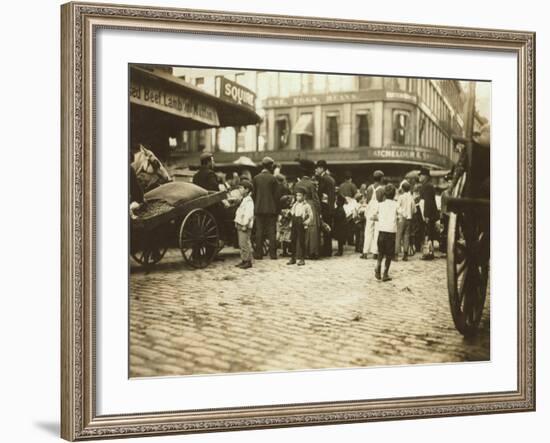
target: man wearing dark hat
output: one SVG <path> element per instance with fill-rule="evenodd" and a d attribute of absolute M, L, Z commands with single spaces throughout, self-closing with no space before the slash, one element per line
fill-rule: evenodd
<path fill-rule="evenodd" d="M 214 167 L 214 160 L 212 152 L 203 152 L 200 156 L 200 167 L 193 177 L 193 184 L 197 185 L 207 190 L 214 191 L 219 191 L 217 178 L 215 172 L 213 171 Z"/>
<path fill-rule="evenodd" d="M 299 189 L 303 193 L 307 202 L 311 206 L 313 215 L 312 220 L 308 228 L 306 238 L 306 249 L 308 258 L 313 259 L 317 259 L 320 255 L 320 220 L 321 206 L 318 192 L 315 184 L 312 178 L 315 171 L 315 163 L 308 159 L 299 159 L 300 169 L 300 180 L 295 186 L 294 190 L 296 193 Z"/>
<path fill-rule="evenodd" d="M 439 216 L 435 198 L 435 189 L 430 180 L 430 171 L 426 168 L 422 168 L 420 172 L 419 179 L 421 184 L 420 191 L 420 200 L 424 202 L 424 208 L 423 215 L 426 228 L 426 236 L 428 244 L 428 252 L 422 256 L 422 260 L 430 260 L 434 258 L 433 249 L 433 242 L 435 238 L 435 223 Z"/>
<path fill-rule="evenodd" d="M 213 169 L 215 164 L 212 152 L 203 152 L 200 156 L 200 166 L 198 171 L 194 175 L 192 181 L 194 184 L 210 191 L 219 191 L 218 180 L 216 174 Z M 226 237 L 226 233 L 224 227 L 225 210 L 223 204 L 219 203 L 210 207 L 209 210 L 211 212 L 217 223 L 222 246 Z"/>
<path fill-rule="evenodd" d="M 321 245 L 321 255 L 325 257 L 330 257 L 332 254 L 332 236 L 331 232 L 332 228 L 332 219 L 335 206 L 335 181 L 328 173 L 328 163 L 324 160 L 319 160 L 316 164 L 315 172 L 318 182 L 318 194 L 321 206 L 321 219 L 323 223 L 331 229 L 321 229 L 322 240 Z"/>
<path fill-rule="evenodd" d="M 214 191 L 218 192 L 220 189 L 218 186 L 218 178 L 214 170 L 214 155 L 210 152 L 203 152 L 200 156 L 201 165 L 193 177 L 193 184 L 194 184 L 209 191 Z M 221 241 L 220 243 L 222 246 L 227 237 L 226 235 L 224 219 L 225 217 L 225 210 L 222 203 L 217 203 L 209 208 L 209 210 L 215 219 L 218 226 Z M 216 257 L 217 261 L 222 258 Z"/>
<path fill-rule="evenodd" d="M 263 240 L 266 235 L 269 242 L 269 254 L 271 259 L 277 259 L 276 240 L 276 222 L 278 213 L 279 191 L 279 184 L 273 173 L 274 162 L 272 158 L 265 156 L 262 160 L 262 171 L 253 178 L 254 196 L 255 231 L 256 247 L 255 258 L 259 260 L 263 258 Z"/>
<path fill-rule="evenodd" d="M 352 179 L 352 175 L 350 171 L 346 171 L 344 175 L 345 179 L 343 183 L 339 186 L 339 193 L 344 197 L 354 198 L 357 193 L 357 186 L 353 183 Z"/>

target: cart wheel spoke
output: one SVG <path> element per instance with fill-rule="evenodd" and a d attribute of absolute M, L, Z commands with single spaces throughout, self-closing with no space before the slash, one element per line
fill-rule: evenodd
<path fill-rule="evenodd" d="M 449 299 L 452 316 L 455 326 L 463 335 L 471 335 L 476 331 L 482 315 L 487 286 L 487 265 L 489 258 L 489 249 L 488 238 L 476 221 L 475 215 L 470 213 L 452 214 L 449 219 L 448 246 L 447 266 Z"/>
<path fill-rule="evenodd" d="M 194 209 L 183 220 L 180 227 L 179 242 L 180 247 L 183 257 L 187 264 L 194 268 L 204 268 L 210 263 L 216 254 L 219 237 L 217 224 L 211 213 L 203 209 Z"/>

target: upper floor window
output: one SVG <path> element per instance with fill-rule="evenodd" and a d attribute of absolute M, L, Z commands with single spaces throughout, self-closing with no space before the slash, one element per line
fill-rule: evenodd
<path fill-rule="evenodd" d="M 289 143 L 290 127 L 290 123 L 288 114 L 282 114 L 278 115 L 275 121 L 275 139 L 276 149 L 283 149 L 287 147 Z"/>
<path fill-rule="evenodd" d="M 328 147 L 331 148 L 339 146 L 339 133 L 338 114 L 328 114 L 326 120 L 326 127 Z"/>
<path fill-rule="evenodd" d="M 199 77 L 195 78 L 195 86 L 199 87 L 200 88 L 204 86 L 204 78 L 202 77 Z"/>
<path fill-rule="evenodd" d="M 409 139 L 408 132 L 409 134 L 410 117 L 409 113 L 406 111 L 394 111 L 393 120 L 393 142 L 397 144 L 409 144 Z"/>
<path fill-rule="evenodd" d="M 369 115 L 366 113 L 357 115 L 357 128 L 358 146 L 363 147 L 370 146 L 370 134 Z"/>
<path fill-rule="evenodd" d="M 313 113 L 302 113 L 293 128 L 292 133 L 297 136 L 297 148 L 300 150 L 312 150 L 314 146 L 313 144 L 314 140 L 313 135 L 314 131 L 313 124 Z"/>

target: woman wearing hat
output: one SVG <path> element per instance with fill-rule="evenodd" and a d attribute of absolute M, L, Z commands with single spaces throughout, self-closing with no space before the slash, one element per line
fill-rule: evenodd
<path fill-rule="evenodd" d="M 306 248 L 307 256 L 312 259 L 317 259 L 320 254 L 320 213 L 321 207 L 315 183 L 312 178 L 315 168 L 315 164 L 313 161 L 305 159 L 306 160 L 299 160 L 301 172 L 301 176 L 300 180 L 296 185 L 294 190 L 295 192 L 301 189 L 305 196 L 306 201 L 311 206 L 313 215 L 312 220 L 307 231 L 306 238 Z"/>

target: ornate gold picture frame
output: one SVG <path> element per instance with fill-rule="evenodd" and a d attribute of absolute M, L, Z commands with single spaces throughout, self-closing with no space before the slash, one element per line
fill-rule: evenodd
<path fill-rule="evenodd" d="M 70 441 L 90 439 L 315 425 L 528 411 L 535 410 L 535 34 L 531 32 L 447 27 L 440 26 L 367 22 L 348 20 L 251 14 L 83 3 L 64 4 L 61 9 L 62 23 L 62 129 L 62 299 L 61 436 Z M 503 392 L 485 392 L 449 395 L 272 405 L 253 405 L 245 407 L 135 413 L 130 410 L 118 415 L 98 415 L 96 381 L 96 249 L 102 246 L 96 243 L 96 130 L 95 126 L 96 106 L 96 34 L 99 29 L 125 31 L 215 35 L 230 39 L 236 37 L 255 37 L 310 41 L 338 43 L 377 44 L 428 48 L 470 49 L 514 54 L 517 58 L 517 101 L 518 129 L 517 138 L 518 178 L 517 287 L 514 295 L 517 299 L 517 389 Z"/>

